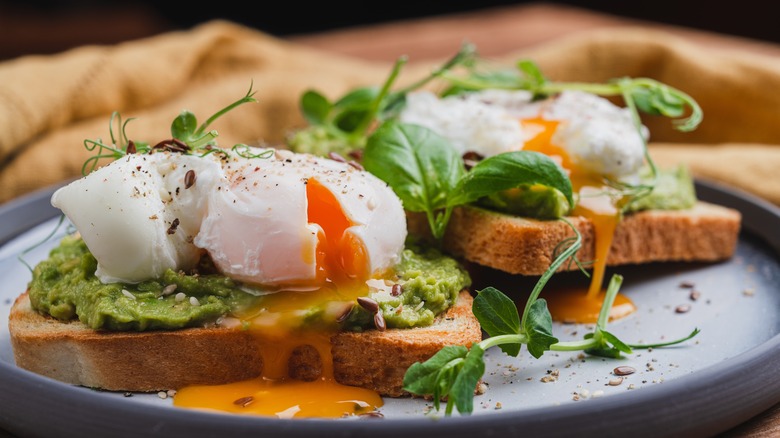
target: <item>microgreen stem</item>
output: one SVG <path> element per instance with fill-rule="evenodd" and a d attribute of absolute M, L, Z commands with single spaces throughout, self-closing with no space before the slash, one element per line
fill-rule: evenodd
<path fill-rule="evenodd" d="M 254 102 L 258 101 L 253 97 L 256 92 L 252 90 L 253 86 L 253 80 L 250 84 L 249 89 L 244 97 L 230 104 L 224 108 L 218 111 L 210 117 L 197 128 L 196 134 L 198 135 L 202 133 L 217 119 L 234 108 L 240 105 L 247 103 Z M 214 136 L 216 137 L 216 132 L 214 132 Z"/>
<path fill-rule="evenodd" d="M 574 231 L 576 238 L 566 249 L 562 251 L 543 274 L 537 282 L 526 303 L 522 316 L 521 321 L 525 321 L 533 303 L 537 299 L 545 285 L 565 261 L 571 257 L 573 257 L 580 248 L 582 243 L 582 236 L 574 225 L 563 217 L 559 219 L 570 227 Z"/>

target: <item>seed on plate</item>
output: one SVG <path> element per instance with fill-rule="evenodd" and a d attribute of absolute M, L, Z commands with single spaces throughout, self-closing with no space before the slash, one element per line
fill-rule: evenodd
<path fill-rule="evenodd" d="M 613 373 L 618 376 L 624 376 L 632 374 L 637 371 L 636 370 L 636 369 L 632 367 L 628 366 L 621 366 L 614 368 Z"/>
<path fill-rule="evenodd" d="M 623 381 L 623 377 L 619 376 L 615 378 L 610 380 L 609 379 L 608 385 L 611 386 L 616 386 L 620 385 Z"/>
<path fill-rule="evenodd" d="M 693 282 L 687 281 L 682 281 L 679 286 L 680 288 L 691 289 L 695 287 L 695 285 Z"/>
<path fill-rule="evenodd" d="M 691 306 L 688 304 L 683 304 L 676 307 L 675 310 L 676 313 L 686 313 L 690 311 L 691 310 Z"/>
<path fill-rule="evenodd" d="M 689 295 L 689 298 L 693 301 L 695 301 L 699 299 L 701 295 L 701 293 L 700 292 L 696 290 L 692 290 Z"/>

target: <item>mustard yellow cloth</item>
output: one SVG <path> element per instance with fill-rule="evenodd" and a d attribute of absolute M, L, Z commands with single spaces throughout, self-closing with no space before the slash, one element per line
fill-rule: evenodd
<path fill-rule="evenodd" d="M 258 103 L 243 106 L 215 122 L 219 144 L 277 144 L 292 130 L 304 124 L 296 103 L 303 90 L 314 88 L 334 98 L 354 86 L 381 84 L 391 68 L 389 64 L 357 60 L 297 45 L 233 23 L 216 20 L 194 28 L 112 46 L 87 46 L 51 56 L 28 56 L 0 63 L 0 204 L 48 185 L 79 176 L 88 153 L 83 146 L 84 139 L 108 139 L 110 113 L 118 110 L 125 119 L 133 117 L 127 128 L 128 137 L 153 142 L 171 137 L 170 122 L 183 109 L 191 110 L 202 120 L 244 95 L 253 82 Z M 721 182 L 780 203 L 780 59 L 724 50 L 709 50 L 659 31 L 640 28 L 618 28 L 578 34 L 503 56 L 496 61 L 509 63 L 521 57 L 534 59 L 550 79 L 565 81 L 602 81 L 621 76 L 650 77 L 681 89 L 699 101 L 705 113 L 703 124 L 693 133 L 674 132 L 667 118 L 647 118 L 646 123 L 651 129 L 651 152 L 659 164 L 687 163 L 697 177 Z M 399 81 L 415 80 L 441 61 L 410 62 Z"/>

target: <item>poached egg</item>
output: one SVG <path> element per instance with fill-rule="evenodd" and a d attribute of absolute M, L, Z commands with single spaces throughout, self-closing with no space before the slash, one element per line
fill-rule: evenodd
<path fill-rule="evenodd" d="M 644 142 L 648 133 L 644 127 L 642 133 L 637 131 L 628 109 L 619 107 L 603 97 L 580 91 L 565 91 L 543 100 L 533 102 L 531 93 L 524 90 L 506 90 L 491 89 L 441 98 L 426 90 L 407 95 L 407 105 L 399 116 L 401 121 L 424 126 L 447 138 L 460 153 L 473 152 L 485 157 L 516 150 L 531 149 L 543 142 L 560 148 L 572 165 L 583 171 L 626 181 L 635 181 L 644 162 Z"/>
<path fill-rule="evenodd" d="M 441 97 L 427 91 L 414 92 L 407 96 L 407 105 L 399 116 L 400 121 L 425 126 L 447 139 L 461 155 L 470 152 L 485 157 L 516 150 L 529 150 L 544 153 L 559 163 L 570 177 L 578 202 L 571 214 L 588 218 L 594 227 L 595 239 L 595 256 L 592 267 L 593 272 L 587 292 L 576 288 L 551 294 L 547 298 L 549 308 L 554 319 L 560 321 L 588 323 L 596 322 L 604 293 L 602 287 L 610 246 L 622 216 L 615 200 L 620 196 L 605 183 L 607 179 L 633 184 L 639 183 L 640 173 L 645 164 L 645 143 L 648 138 L 648 129 L 641 125 L 638 130 L 629 108 L 620 107 L 605 98 L 583 91 L 565 91 L 535 102 L 531 93 L 524 90 L 489 89 L 471 93 Z M 634 312 L 635 307 L 624 295 L 618 294 L 609 317 L 620 318 Z"/>
<path fill-rule="evenodd" d="M 217 386 L 197 385 L 179 388 L 173 404 L 180 407 L 276 416 L 281 418 L 314 416 L 337 417 L 369 411 L 384 404 L 376 391 L 338 384 L 334 376 L 330 339 L 335 327 L 305 326 L 306 310 L 313 305 L 340 311 L 368 292 L 368 283 L 390 275 L 400 261 L 406 237 L 406 217 L 401 202 L 389 186 L 375 176 L 348 163 L 280 150 L 252 150 L 250 159 L 244 154 L 223 151 L 197 156 L 161 151 L 148 154 L 129 154 L 54 192 L 52 204 L 63 211 L 79 232 L 98 263 L 96 275 L 103 282 L 137 282 L 160 277 L 166 269 L 189 270 L 207 253 L 221 273 L 244 284 L 247 291 L 262 293 L 262 307 L 246 309 L 238 316 L 255 336 L 263 356 L 263 374 L 256 379 Z M 295 381 L 288 377 L 288 361 L 296 348 L 305 345 L 313 347 L 321 358 L 322 374 L 316 381 Z M 236 392 L 256 401 L 248 410 L 236 404 Z"/>
<path fill-rule="evenodd" d="M 96 274 L 101 281 L 134 283 L 159 277 L 167 269 L 187 271 L 194 267 L 204 252 L 209 255 L 220 272 L 238 281 L 270 291 L 281 289 L 316 289 L 327 281 L 379 277 L 399 263 L 406 236 L 406 221 L 401 201 L 388 185 L 371 174 L 346 163 L 287 151 L 271 151 L 261 158 L 259 149 L 250 159 L 226 152 L 197 156 L 161 151 L 150 154 L 129 154 L 56 191 L 51 202 L 65 214 L 78 230 L 99 264 Z"/>

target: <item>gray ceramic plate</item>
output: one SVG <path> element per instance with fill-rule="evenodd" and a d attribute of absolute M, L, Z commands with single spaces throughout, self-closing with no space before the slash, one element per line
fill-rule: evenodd
<path fill-rule="evenodd" d="M 536 361 L 524 351 L 515 359 L 489 349 L 485 377 L 489 390 L 475 399 L 475 412 L 469 416 L 443 417 L 432 411 L 424 399 L 386 399 L 382 419 L 292 420 L 201 412 L 176 408 L 156 395 L 135 394 L 131 397 L 66 385 L 15 367 L 6 324 L 12 300 L 24 289 L 30 273 L 18 259 L 20 252 L 31 265 L 45 256 L 55 240 L 26 251 L 55 228 L 58 214 L 49 204 L 51 188 L 0 207 L 0 328 L 0 428 L 17 436 L 100 436 L 123 437 L 157 435 L 173 438 L 230 437 L 388 437 L 437 436 L 460 437 L 489 436 L 709 436 L 726 430 L 780 402 L 780 209 L 750 196 L 708 183 L 697 182 L 699 198 L 735 208 L 743 213 L 743 229 L 735 258 L 716 264 L 662 264 L 614 269 L 625 277 L 622 291 L 637 304 L 638 312 L 610 325 L 610 331 L 630 343 L 649 343 L 686 336 L 695 326 L 703 330 L 695 339 L 679 346 L 636 352 L 622 359 L 585 358 L 577 353 L 549 353 Z M 522 304 L 529 282 L 495 277 L 504 291 Z M 555 335 L 562 339 L 577 339 L 590 328 L 576 325 L 556 325 Z M 619 385 L 611 386 L 613 368 L 625 364 L 638 370 Z M 692 302 L 682 282 L 693 282 L 702 297 Z M 679 304 L 691 305 L 690 311 L 681 315 L 674 310 Z"/>

